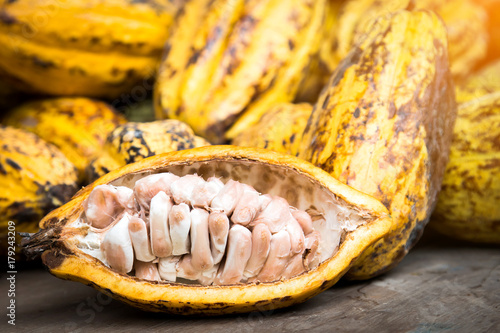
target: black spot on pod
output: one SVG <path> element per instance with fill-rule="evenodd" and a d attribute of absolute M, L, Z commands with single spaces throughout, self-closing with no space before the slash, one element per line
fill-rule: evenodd
<path fill-rule="evenodd" d="M 55 67 L 55 64 L 52 62 L 51 61 L 43 60 L 37 57 L 38 56 L 33 56 L 32 58 L 33 64 L 37 66 L 42 68 L 46 68 Z"/>
<path fill-rule="evenodd" d="M 50 251 L 42 257 L 45 264 L 49 269 L 54 269 L 60 266 L 64 261 L 66 257 L 66 255 L 61 251 L 55 249 L 55 250 Z"/>
<path fill-rule="evenodd" d="M 0 23 L 2 23 L 6 25 L 10 25 L 18 23 L 18 21 L 15 17 L 11 15 L 7 12 L 5 10 L 1 10 L 0 13 Z"/>
<path fill-rule="evenodd" d="M 77 187 L 75 185 L 63 184 L 56 185 L 48 187 L 47 195 L 48 199 L 46 212 L 47 213 L 56 208 L 62 203 L 63 204 L 70 200 L 73 195 L 77 191 Z"/>
<path fill-rule="evenodd" d="M 201 50 L 197 50 L 193 48 L 192 49 L 192 54 L 187 63 L 186 68 L 196 63 L 197 62 L 201 52 Z"/>
<path fill-rule="evenodd" d="M 5 160 L 8 165 L 17 170 L 21 170 L 22 169 L 21 166 L 14 161 L 9 158 L 5 158 L 7 159 Z"/>
<path fill-rule="evenodd" d="M 354 115 L 355 118 L 359 118 L 360 114 L 360 109 L 357 107 L 353 115 Z"/>

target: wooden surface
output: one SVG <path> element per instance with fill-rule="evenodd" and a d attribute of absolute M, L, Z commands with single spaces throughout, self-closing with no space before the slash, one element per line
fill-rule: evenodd
<path fill-rule="evenodd" d="M 465 244 L 445 239 L 441 236 L 428 234 L 397 268 L 388 274 L 370 281 L 358 282 L 342 282 L 305 303 L 287 309 L 268 312 L 208 318 L 198 317 L 187 317 L 146 313 L 110 299 L 91 288 L 75 282 L 59 280 L 40 267 L 19 269 L 16 279 L 16 329 L 6 324 L 6 315 L 1 317 L 0 332 L 83 332 L 99 330 L 110 332 L 174 332 L 178 333 L 201 332 L 235 333 L 240 332 L 291 332 L 296 331 L 321 332 L 500 332 L 500 249 L 496 247 Z M 0 283 L 1 305 L 5 312 L 8 286 L 4 273 Z"/>

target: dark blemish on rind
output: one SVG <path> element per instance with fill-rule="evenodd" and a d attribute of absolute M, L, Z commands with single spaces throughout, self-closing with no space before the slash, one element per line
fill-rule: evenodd
<path fill-rule="evenodd" d="M 181 114 L 184 113 L 185 108 L 184 105 L 179 106 L 181 107 L 176 108 L 175 112 L 174 112 L 177 117 L 180 117 Z M 168 107 L 166 110 L 165 108 L 165 114 L 170 114 Z"/>
<path fill-rule="evenodd" d="M 15 169 L 19 171 L 20 170 L 22 169 L 21 166 L 14 161 L 9 158 L 6 158 L 5 161 L 8 165 Z"/>
<path fill-rule="evenodd" d="M 352 135 L 349 137 L 351 141 L 357 141 L 355 140 L 364 141 L 365 139 L 363 133 L 360 134 L 356 136 L 357 135 Z"/>
<path fill-rule="evenodd" d="M 417 221 L 414 227 L 411 231 L 407 241 L 405 245 L 408 251 L 409 250 L 416 244 L 421 237 L 423 233 L 425 225 L 427 224 L 426 218 L 424 221 Z"/>
<path fill-rule="evenodd" d="M 357 107 L 353 115 L 354 115 L 355 118 L 359 118 L 360 114 L 360 110 L 359 107 Z"/>
<path fill-rule="evenodd" d="M 100 43 L 101 39 L 99 37 L 95 37 L 95 36 L 91 38 L 90 41 L 91 44 L 96 44 Z"/>
<path fill-rule="evenodd" d="M 10 25 L 18 23 L 18 21 L 14 16 L 10 15 L 7 11 L 3 10 L 1 10 L 0 13 L 0 22 L 6 25 Z"/>
<path fill-rule="evenodd" d="M 393 100 L 389 104 L 388 112 L 389 112 L 388 118 L 390 119 L 394 118 L 395 114 L 396 116 L 396 112 L 397 110 Z"/>
<path fill-rule="evenodd" d="M 204 50 L 207 52 L 211 50 L 219 39 L 221 39 L 223 30 L 222 27 L 218 26 L 216 26 L 213 30 L 213 32 L 208 38 L 205 44 Z"/>
<path fill-rule="evenodd" d="M 55 269 L 59 267 L 64 261 L 66 259 L 66 255 L 61 251 L 57 250 L 53 250 L 48 252 L 42 258 L 45 265 L 50 269 Z"/>
<path fill-rule="evenodd" d="M 290 138 L 290 143 L 293 144 L 296 136 L 296 133 L 293 133 Z"/>
<path fill-rule="evenodd" d="M 52 62 L 47 60 L 43 60 L 36 56 L 33 56 L 32 58 L 33 64 L 39 67 L 47 69 L 48 68 L 55 67 L 55 63 Z"/>
<path fill-rule="evenodd" d="M 168 57 L 172 47 L 171 45 L 172 44 L 168 42 L 167 44 L 166 42 L 164 49 L 162 57 L 162 61 L 166 59 Z"/>
<path fill-rule="evenodd" d="M 328 283 L 328 281 L 325 281 L 321 284 L 320 289 L 320 290 L 324 290 L 329 288 Z"/>
<path fill-rule="evenodd" d="M 186 65 L 186 68 L 194 64 L 198 61 L 201 51 L 202 50 L 197 50 L 192 47 L 191 49 L 192 53 L 192 54 L 188 61 Z"/>
<path fill-rule="evenodd" d="M 3 164 L 0 163 L 0 173 L 4 175 L 7 175 L 7 173 L 4 167 L 3 168 Z"/>
<path fill-rule="evenodd" d="M 129 78 L 129 79 L 134 77 L 135 75 L 135 70 L 133 69 L 128 69 L 126 72 L 126 77 Z"/>
<path fill-rule="evenodd" d="M 328 94 L 325 99 L 322 105 L 322 109 L 326 109 L 328 105 L 330 97 L 330 94 Z"/>
<path fill-rule="evenodd" d="M 62 110 L 61 109 L 60 114 L 68 116 L 69 118 L 73 118 L 75 115 L 75 114 L 74 110 L 70 109 L 66 109 L 68 110 Z"/>
<path fill-rule="evenodd" d="M 155 155 L 155 154 L 150 148 L 143 136 L 144 133 L 139 129 L 134 126 L 129 126 L 125 125 L 118 134 L 119 142 L 118 149 L 121 153 L 121 150 L 125 141 L 124 140 L 125 135 L 131 131 L 133 131 L 134 138 L 140 140 L 139 145 L 134 145 L 128 148 L 126 152 L 128 156 L 126 159 L 126 164 L 132 163 L 140 159 L 136 159 L 139 157 L 145 158 L 148 157 Z M 139 153 L 141 149 L 146 149 L 146 155 Z M 133 139 L 132 141 L 126 141 L 133 143 Z"/>
<path fill-rule="evenodd" d="M 57 184 L 59 185 L 50 186 L 47 192 L 47 197 L 48 201 L 47 208 L 47 213 L 56 208 L 60 206 L 54 203 L 54 199 L 55 199 L 63 204 L 70 200 L 73 195 L 77 192 L 77 186 L 73 184 Z"/>
<path fill-rule="evenodd" d="M 52 218 L 44 222 L 44 227 L 45 229 L 49 229 L 54 227 L 60 223 L 61 226 L 63 226 L 66 224 L 67 220 L 67 218 L 64 218 L 60 220 L 56 217 L 52 217 Z"/>
<path fill-rule="evenodd" d="M 295 46 L 295 44 L 290 38 L 288 41 L 288 45 L 290 50 L 294 50 Z"/>
<path fill-rule="evenodd" d="M 84 76 L 86 75 L 86 71 L 83 69 L 79 67 L 71 67 L 69 70 L 70 74 L 75 75 L 79 75 Z"/>
<path fill-rule="evenodd" d="M 231 75 L 233 74 L 235 69 L 241 64 L 241 59 L 240 61 L 237 57 L 237 45 L 233 45 L 228 49 L 227 53 L 228 52 L 231 58 L 231 60 L 226 69 L 226 73 L 229 75 Z"/>

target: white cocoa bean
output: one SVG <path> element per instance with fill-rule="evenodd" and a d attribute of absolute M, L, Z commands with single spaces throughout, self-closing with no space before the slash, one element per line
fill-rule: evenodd
<path fill-rule="evenodd" d="M 133 268 L 134 258 L 134 254 L 128 226 L 130 219 L 130 214 L 125 213 L 121 220 L 116 223 L 106 234 L 101 245 L 101 249 L 107 262 L 110 267 L 120 273 L 129 273 Z"/>
<path fill-rule="evenodd" d="M 150 210 L 150 232 L 152 252 L 156 256 L 162 258 L 171 256 L 172 252 L 172 243 L 170 237 L 168 222 L 168 217 L 173 204 L 171 200 L 165 192 L 161 191 L 155 195 L 151 201 Z"/>

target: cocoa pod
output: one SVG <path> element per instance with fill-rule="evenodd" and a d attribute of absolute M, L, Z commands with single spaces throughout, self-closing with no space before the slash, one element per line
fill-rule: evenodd
<path fill-rule="evenodd" d="M 299 156 L 322 168 L 341 181 L 380 200 L 389 210 L 394 220 L 393 230 L 368 249 L 349 272 L 348 277 L 355 279 L 367 279 L 387 271 L 398 264 L 420 237 L 434 207 L 446 166 L 452 134 L 448 129 L 452 128 L 456 117 L 456 107 L 453 83 L 449 71 L 446 28 L 436 14 L 425 11 L 400 11 L 378 18 L 369 25 L 360 41 L 341 62 L 314 108 L 303 136 L 301 150 Z"/>
<path fill-rule="evenodd" d="M 302 302 L 325 290 L 338 281 L 364 249 L 388 232 L 392 224 L 385 207 L 378 201 L 339 182 L 322 170 L 298 158 L 261 149 L 230 146 L 210 146 L 200 148 L 157 155 L 112 171 L 80 191 L 70 202 L 47 215 L 40 223 L 41 231 L 23 241 L 25 252 L 30 255 L 41 254 L 43 262 L 55 276 L 85 283 L 113 297 L 145 310 L 189 314 L 199 313 L 212 315 L 274 309 Z M 205 180 L 215 176 L 224 183 L 233 182 L 253 187 L 260 193 L 272 193 L 273 197 L 288 202 L 288 215 L 294 207 L 315 217 L 312 227 L 314 231 L 309 233 L 304 244 L 305 260 L 301 267 L 297 256 L 291 252 L 291 238 L 286 224 L 272 236 L 267 258 L 260 272 L 255 265 L 261 260 L 257 258 L 252 264 L 251 275 L 263 280 L 251 281 L 245 277 L 244 270 L 250 258 L 252 237 L 248 226 L 233 224 L 229 231 L 218 233 L 216 238 L 226 237 L 227 248 L 217 247 L 224 252 L 222 262 L 210 268 L 200 264 L 200 253 L 159 258 L 158 273 L 161 278 L 158 282 L 154 265 L 137 265 L 133 271 L 129 265 L 134 259 L 130 246 L 135 244 L 135 236 L 130 239 L 124 234 L 129 213 L 116 218 L 113 224 L 103 229 L 90 225 L 86 219 L 85 202 L 98 186 L 134 188 L 137 181 L 151 174 L 173 173 L 181 179 L 196 174 Z M 206 212 L 191 219 L 198 219 L 196 235 L 191 235 L 191 250 L 199 251 L 198 246 L 207 248 L 213 223 Z M 110 246 L 100 247 L 101 238 L 109 245 L 118 240 L 115 253 Z M 265 251 L 266 245 L 258 245 L 256 251 Z M 123 243 L 115 238 L 119 234 L 123 234 Z M 192 212 L 206 210 L 199 208 L 192 208 Z M 201 215 L 208 216 L 208 225 L 204 220 Z M 220 213 L 219 218 L 226 219 L 225 213 Z M 204 251 L 201 255 L 211 255 L 210 251 Z"/>

